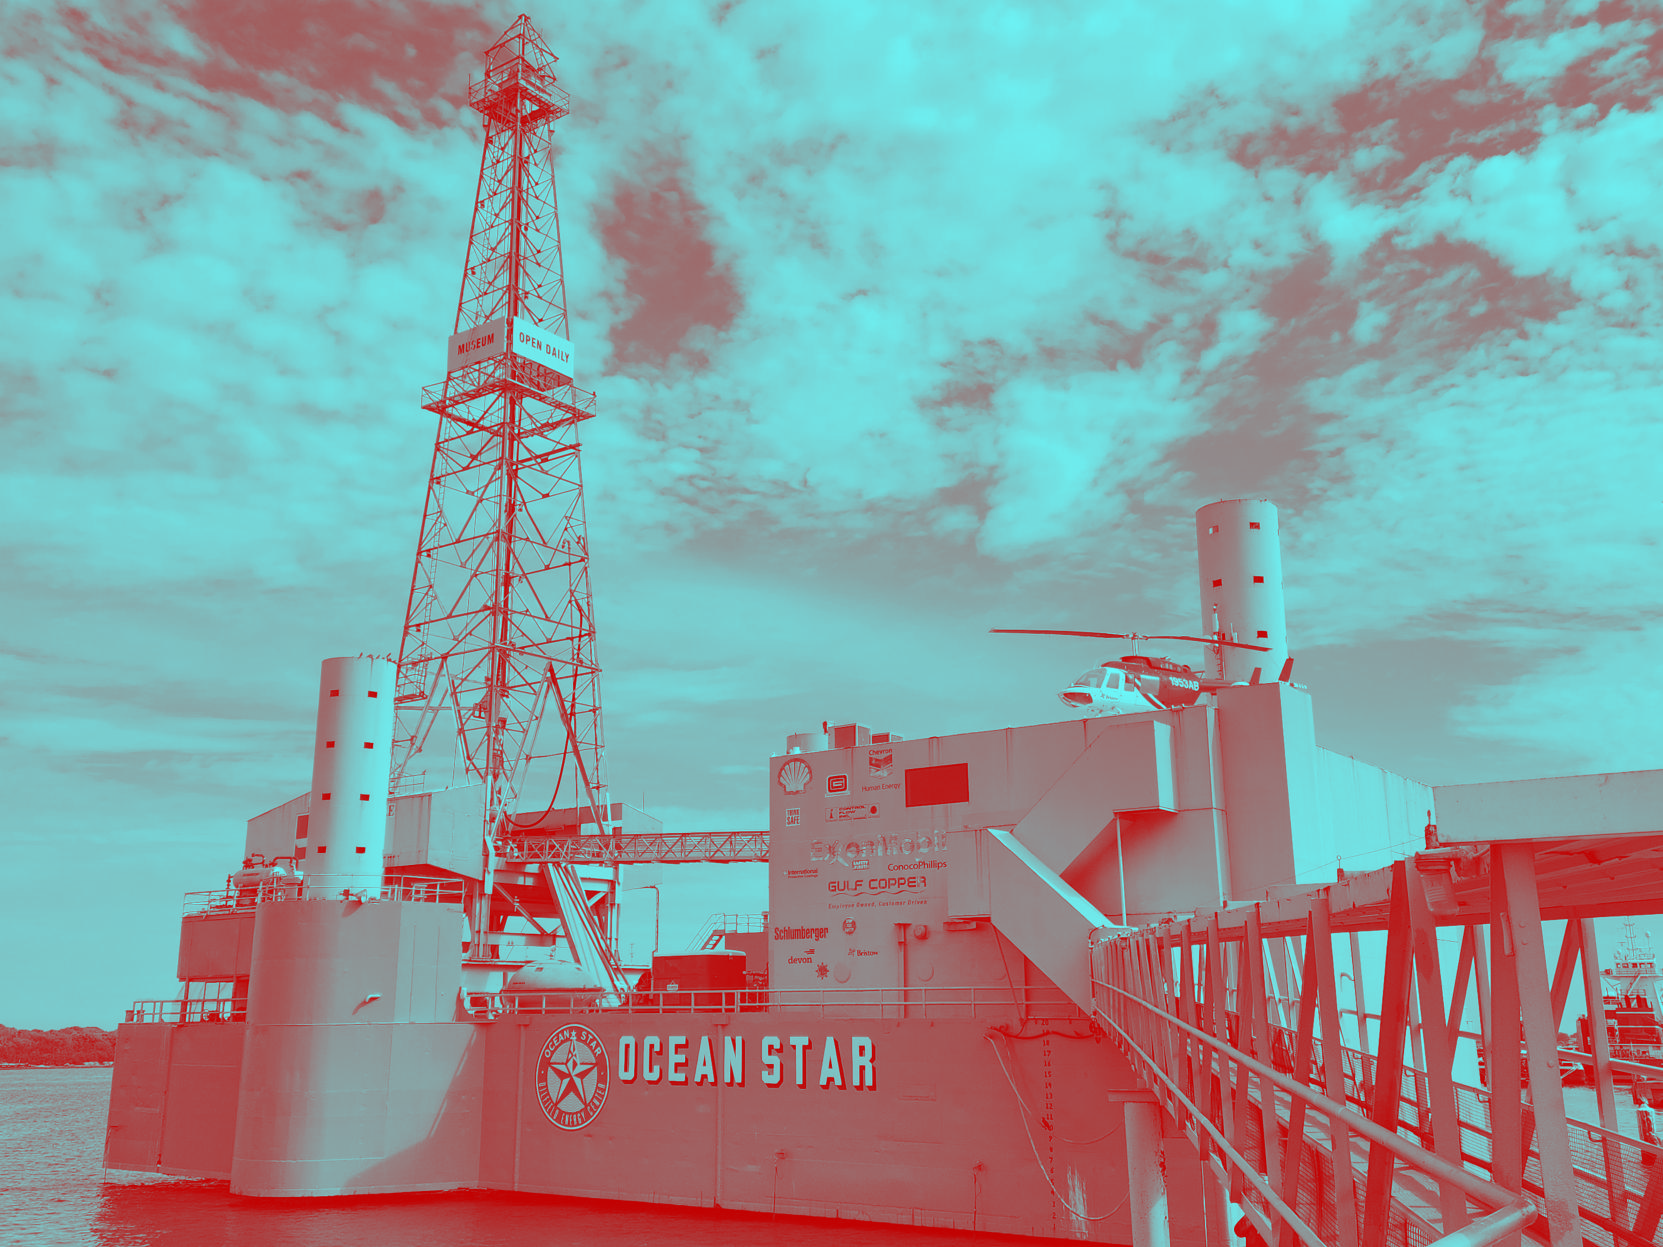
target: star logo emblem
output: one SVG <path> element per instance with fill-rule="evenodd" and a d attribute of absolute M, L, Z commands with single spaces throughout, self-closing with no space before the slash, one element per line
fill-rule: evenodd
<path fill-rule="evenodd" d="M 549 1064 L 547 1078 L 550 1097 L 556 1108 L 565 1111 L 580 1109 L 586 1103 L 593 1088 L 592 1078 L 599 1065 L 585 1050 L 581 1052 L 577 1044 L 568 1039 L 563 1051 L 556 1054 L 558 1059 Z"/>
<path fill-rule="evenodd" d="M 609 1061 L 603 1041 L 586 1026 L 571 1024 L 556 1029 L 544 1044 L 537 1059 L 536 1082 L 539 1100 L 546 1116 L 557 1127 L 568 1130 L 582 1129 L 595 1119 L 604 1104 L 610 1080 Z"/>
<path fill-rule="evenodd" d="M 828 975 L 829 971 L 826 963 L 818 963 L 815 968 L 816 977 L 820 979 L 825 979 Z"/>

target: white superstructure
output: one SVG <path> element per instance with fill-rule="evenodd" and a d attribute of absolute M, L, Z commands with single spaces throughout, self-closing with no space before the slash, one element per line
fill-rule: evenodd
<path fill-rule="evenodd" d="M 383 876 L 396 664 L 386 658 L 331 658 L 322 663 L 308 826 L 306 872 L 313 888 L 381 889 Z"/>
<path fill-rule="evenodd" d="M 1211 677 L 1234 681 L 1249 681 L 1256 667 L 1263 681 L 1275 680 L 1288 656 L 1277 507 L 1266 499 L 1239 499 L 1214 502 L 1196 512 L 1202 635 L 1268 647 L 1267 653 L 1222 647 L 1213 651 Z"/>

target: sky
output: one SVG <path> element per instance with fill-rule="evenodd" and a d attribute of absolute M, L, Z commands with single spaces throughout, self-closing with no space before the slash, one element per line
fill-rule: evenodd
<path fill-rule="evenodd" d="M 633 2 L 531 10 L 574 103 L 556 130 L 560 217 L 574 348 L 601 415 L 584 425 L 584 465 L 610 789 L 681 831 L 764 827 L 768 760 L 790 732 L 852 719 L 911 738 L 1063 718 L 1054 690 L 1116 649 L 1085 640 L 987 635 L 990 626 L 1189 633 L 1199 627 L 1192 513 L 1217 497 L 1271 497 L 1280 508 L 1290 645 L 1326 746 L 1435 785 L 1663 766 L 1654 708 L 1663 619 L 1659 572 L 1663 243 L 1663 9 L 1655 2 L 890 4 Z M 245 819 L 308 788 L 317 664 L 330 655 L 397 650 L 435 423 L 419 406 L 454 319 L 482 135 L 465 84 L 517 6 L 335 1 L 67 4 L 0 0 L 0 253 L 8 294 L 0 308 L 0 781 L 6 785 L 0 930 L 15 951 L 2 1020 L 16 1026 L 113 1025 L 132 998 L 170 996 L 180 892 L 214 886 L 237 864 Z M 745 866 L 666 869 L 663 945 L 690 937 L 709 912 L 763 909 L 766 872 Z"/>

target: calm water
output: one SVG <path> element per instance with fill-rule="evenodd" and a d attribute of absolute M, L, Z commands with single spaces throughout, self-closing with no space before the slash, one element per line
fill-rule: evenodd
<path fill-rule="evenodd" d="M 516 1247 L 673 1247 L 873 1247 L 877 1245 L 1016 1244 L 1035 1240 L 828 1221 L 494 1193 L 362 1197 L 300 1202 L 251 1200 L 232 1196 L 226 1183 L 102 1171 L 101 1154 L 111 1071 L 107 1069 L 0 1070 L 0 1244 L 51 1247 L 202 1247 L 207 1244 L 254 1247 L 486 1247 L 512 1244 Z"/>
<path fill-rule="evenodd" d="M 1017 1244 L 1036 1240 L 828 1221 L 494 1193 L 381 1196 L 297 1202 L 251 1200 L 230 1195 L 227 1183 L 102 1171 L 101 1153 L 111 1072 L 108 1068 L 65 1070 L 0 1070 L 0 1243 L 49 1247 L 197 1247 L 208 1243 L 247 1247 L 495 1247 L 647 1247 L 872 1247 L 876 1245 Z M 1567 1088 L 1567 1109 L 1586 1120 L 1598 1120 L 1592 1091 Z M 1633 1134 L 1633 1111 L 1622 1091 L 1617 1100 L 1626 1133 Z"/>

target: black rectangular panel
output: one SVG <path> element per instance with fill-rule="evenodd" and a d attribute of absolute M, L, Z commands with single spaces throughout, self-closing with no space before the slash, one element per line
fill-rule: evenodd
<path fill-rule="evenodd" d="M 905 803 L 908 808 L 968 802 L 968 763 L 959 763 L 928 767 L 907 769 L 905 773 Z"/>

